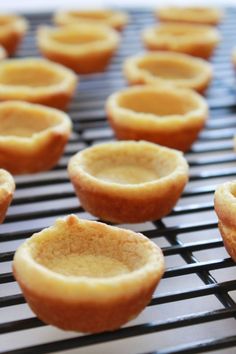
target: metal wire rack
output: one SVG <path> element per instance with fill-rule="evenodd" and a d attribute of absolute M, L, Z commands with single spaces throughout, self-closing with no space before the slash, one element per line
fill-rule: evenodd
<path fill-rule="evenodd" d="M 164 277 L 150 304 L 139 317 L 117 331 L 93 335 L 83 335 L 71 332 L 65 332 L 42 323 L 29 309 L 11 273 L 11 263 L 14 252 L 18 245 L 33 233 L 53 223 L 55 218 L 74 212 L 80 217 L 94 219 L 79 204 L 68 178 L 66 169 L 68 160 L 74 153 L 92 144 L 102 141 L 115 139 L 108 125 L 104 111 L 104 102 L 108 95 L 126 84 L 121 74 L 121 64 L 125 57 L 143 50 L 139 35 L 142 28 L 155 22 L 151 11 L 134 9 L 130 11 L 131 22 L 122 35 L 122 43 L 120 49 L 105 73 L 81 77 L 77 94 L 71 105 L 69 113 L 74 123 L 74 132 L 57 167 L 50 171 L 43 173 L 16 177 L 17 188 L 14 199 L 4 224 L 0 228 L 0 353 L 23 354 L 32 353 L 36 354 L 57 352 L 70 353 L 93 353 L 114 354 L 123 352 L 128 354 L 155 353 L 163 354 L 213 352 L 228 354 L 236 352 L 236 327 L 235 323 L 236 309 L 236 274 L 234 264 L 225 251 L 217 226 L 217 221 L 213 206 L 213 195 L 216 184 L 236 178 L 236 155 L 233 151 L 232 139 L 236 128 L 236 87 L 231 60 L 231 51 L 236 41 L 236 9 L 230 9 L 226 11 L 224 22 L 220 25 L 223 41 L 212 59 L 214 69 L 214 80 L 207 94 L 210 111 L 210 117 L 206 127 L 186 157 L 190 165 L 190 180 L 181 199 L 170 215 L 160 221 L 131 225 L 120 225 L 143 233 L 161 246 L 165 256 L 167 267 Z M 35 14 L 28 16 L 31 26 L 27 36 L 18 52 L 19 57 L 38 56 L 35 41 L 35 31 L 37 26 L 43 23 L 50 23 L 51 14 Z"/>

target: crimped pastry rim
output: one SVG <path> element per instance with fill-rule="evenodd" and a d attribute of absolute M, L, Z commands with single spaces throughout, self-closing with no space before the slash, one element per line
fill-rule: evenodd
<path fill-rule="evenodd" d="M 12 99 L 23 99 L 26 97 L 31 99 L 44 97 L 51 94 L 58 93 L 68 92 L 71 88 L 71 86 L 75 86 L 77 81 L 77 77 L 72 70 L 67 68 L 62 65 L 43 58 L 38 58 L 22 58 L 6 59 L 0 62 L 0 71 L 4 69 L 4 66 L 15 65 L 19 67 L 23 64 L 24 68 L 29 65 L 34 66 L 34 64 L 37 70 L 37 64 L 39 64 L 45 67 L 48 67 L 63 77 L 62 81 L 48 86 L 38 87 L 33 87 L 25 85 L 8 85 L 2 84 L 0 79 L 0 96 L 7 97 L 8 100 L 12 95 Z"/>
<path fill-rule="evenodd" d="M 24 149 L 30 148 L 33 149 L 33 148 L 37 149 L 38 145 L 41 142 L 48 139 L 52 135 L 56 135 L 60 134 L 67 135 L 70 133 L 72 127 L 72 123 L 68 115 L 64 112 L 57 109 L 37 104 L 27 102 L 19 101 L 7 101 L 0 103 L 0 111 L 6 107 L 12 107 L 17 110 L 18 109 L 23 109 L 32 111 L 32 116 L 34 110 L 38 110 L 44 113 L 50 113 L 57 116 L 60 120 L 56 125 L 47 128 L 39 132 L 34 133 L 29 137 L 25 137 L 10 135 L 2 136 L 0 133 L 0 144 L 6 144 L 9 146 L 15 147 L 17 156 L 17 148 Z"/>
<path fill-rule="evenodd" d="M 93 10 L 76 10 L 60 11 L 56 12 L 54 16 L 53 15 L 53 20 L 56 25 L 67 25 L 71 23 L 78 23 L 78 21 L 84 22 L 99 23 L 103 23 L 114 28 L 122 27 L 126 25 L 128 22 L 128 16 L 125 12 L 116 10 L 95 9 Z M 90 13 L 88 12 L 95 13 L 105 13 L 111 16 L 107 17 L 109 18 L 103 19 L 93 19 L 88 17 L 86 18 L 82 17 L 77 19 L 73 19 L 71 15 L 72 12 L 83 13 L 83 12 Z"/>
<path fill-rule="evenodd" d="M 140 197 L 140 193 L 144 194 L 148 197 L 153 195 L 154 190 L 158 190 L 164 186 L 166 186 L 170 180 L 181 178 L 188 175 L 188 165 L 181 151 L 165 147 L 160 145 L 145 141 L 118 141 L 120 142 L 103 143 L 83 150 L 72 156 L 69 162 L 68 167 L 69 177 L 76 183 L 77 178 L 80 184 L 86 184 L 86 186 L 99 191 L 102 191 L 114 196 L 134 197 Z M 117 146 L 123 148 L 131 147 L 133 149 L 137 146 L 143 146 L 143 151 L 145 151 L 145 147 L 155 148 L 158 153 L 171 153 L 177 161 L 177 166 L 172 172 L 167 175 L 148 182 L 146 182 L 135 184 L 120 184 L 116 182 L 112 182 L 104 181 L 92 175 L 83 168 L 83 158 L 85 154 L 98 149 L 103 149 L 107 150 L 111 146 Z"/>
<path fill-rule="evenodd" d="M 111 27 L 100 24 L 75 24 L 67 26 L 59 27 L 42 26 L 38 28 L 37 35 L 37 39 L 39 47 L 42 48 L 42 51 L 46 50 L 50 53 L 51 52 L 55 52 L 69 56 L 77 58 L 79 56 L 83 56 L 91 53 L 98 52 L 102 52 L 106 50 L 116 49 L 119 43 L 120 38 L 118 32 L 111 28 Z M 58 32 L 75 31 L 79 33 L 82 30 L 90 32 L 93 31 L 102 33 L 106 37 L 97 41 L 83 44 L 64 44 L 52 38 L 51 34 Z"/>
<path fill-rule="evenodd" d="M 160 87 L 148 85 L 137 86 L 127 88 L 116 92 L 109 96 L 106 103 L 106 109 L 112 120 L 116 123 L 116 121 L 124 126 L 131 127 L 137 124 L 145 130 L 143 131 L 149 131 L 153 129 L 161 129 L 169 131 L 171 123 L 173 129 L 175 123 L 177 128 L 188 125 L 192 127 L 200 123 L 198 122 L 206 119 L 208 112 L 208 108 L 206 102 L 202 96 L 190 89 L 184 88 L 180 88 L 172 86 L 160 85 Z M 182 95 L 185 101 L 187 96 L 198 102 L 199 106 L 198 108 L 184 114 L 167 115 L 163 118 L 155 114 L 149 113 L 136 112 L 130 109 L 121 107 L 116 103 L 120 95 L 128 93 L 136 94 L 141 92 L 156 92 L 157 94 L 170 93 L 176 95 Z M 119 118 L 115 117 L 119 115 Z"/>
<path fill-rule="evenodd" d="M 130 230 L 121 229 L 94 221 L 80 220 L 74 215 L 70 215 L 65 218 L 58 219 L 54 225 L 35 234 L 21 245 L 16 252 L 14 257 L 13 266 L 14 271 L 17 275 L 17 279 L 19 280 L 28 288 L 42 296 L 59 299 L 78 302 L 82 300 L 89 301 L 91 300 L 105 302 L 111 300 L 116 299 L 125 294 L 127 295 L 137 291 L 141 287 L 147 285 L 149 280 L 151 281 L 156 278 L 161 278 L 164 271 L 164 260 L 160 248 L 153 243 L 142 234 L 138 234 Z M 54 228 L 60 228 L 61 223 L 65 223 L 69 225 L 73 223 L 79 223 L 83 225 L 90 224 L 108 233 L 112 231 L 117 233 L 117 238 L 119 233 L 130 235 L 139 238 L 140 242 L 144 242 L 150 250 L 150 255 L 147 263 L 140 268 L 125 274 L 105 278 L 101 278 L 81 276 L 68 276 L 57 273 L 36 262 L 30 254 L 29 250 L 30 244 L 39 234 Z"/>
<path fill-rule="evenodd" d="M 123 70 L 124 74 L 129 81 L 136 80 L 141 80 L 147 84 L 171 85 L 185 87 L 196 87 L 210 81 L 212 77 L 213 72 L 210 63 L 203 59 L 191 56 L 187 54 L 168 51 L 169 52 L 161 51 L 149 53 L 151 52 L 142 53 L 127 58 L 123 65 Z M 145 60 L 150 60 L 154 60 L 161 62 L 165 62 L 165 60 L 180 63 L 187 64 L 188 66 L 192 65 L 193 70 L 197 69 L 198 73 L 194 78 L 188 79 L 180 78 L 176 80 L 168 79 L 153 75 L 146 69 L 140 68 L 139 65 L 141 63 Z"/>

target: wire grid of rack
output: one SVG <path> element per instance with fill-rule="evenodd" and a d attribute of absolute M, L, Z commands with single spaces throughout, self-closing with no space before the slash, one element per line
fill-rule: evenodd
<path fill-rule="evenodd" d="M 123 352 L 132 354 L 147 353 L 187 353 L 212 352 L 232 354 L 236 352 L 236 327 L 235 323 L 236 275 L 234 264 L 225 251 L 217 226 L 217 221 L 213 206 L 213 193 L 217 184 L 236 178 L 236 156 L 233 150 L 233 138 L 236 126 L 236 87 L 231 60 L 231 51 L 236 39 L 236 9 L 227 9 L 224 21 L 220 27 L 223 39 L 212 60 L 214 68 L 214 80 L 207 94 L 210 111 L 210 116 L 206 127 L 186 157 L 190 165 L 190 180 L 182 197 L 170 215 L 159 221 L 130 225 L 120 225 L 143 233 L 163 248 L 167 267 L 164 277 L 149 306 L 135 319 L 117 331 L 93 335 L 83 335 L 71 332 L 65 332 L 44 324 L 34 316 L 25 302 L 11 272 L 11 263 L 15 248 L 34 232 L 52 224 L 57 217 L 73 213 L 83 218 L 96 219 L 83 210 L 76 198 L 66 170 L 68 159 L 76 152 L 93 144 L 114 139 L 113 131 L 108 126 L 104 110 L 104 103 L 108 95 L 126 85 L 120 70 L 125 57 L 143 50 L 139 35 L 144 27 L 155 22 L 151 10 L 142 10 L 132 9 L 130 13 L 131 22 L 122 35 L 122 41 L 120 49 L 105 73 L 81 77 L 79 87 L 69 111 L 74 124 L 74 132 L 59 163 L 53 170 L 38 174 L 20 176 L 16 177 L 17 188 L 14 199 L 4 224 L 0 228 L 0 353 L 20 354 L 61 352 L 66 353 L 93 353 L 114 354 Z M 37 26 L 43 23 L 50 23 L 51 14 L 35 14 L 28 16 L 31 26 L 27 36 L 18 52 L 19 57 L 38 56 L 35 41 L 35 31 Z"/>

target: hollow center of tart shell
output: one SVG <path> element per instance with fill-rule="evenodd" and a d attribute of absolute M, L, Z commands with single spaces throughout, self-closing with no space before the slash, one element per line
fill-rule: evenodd
<path fill-rule="evenodd" d="M 160 60 L 150 59 L 148 60 L 144 60 L 138 64 L 138 67 L 148 72 L 154 76 L 156 76 L 164 79 L 175 80 L 194 79 L 197 75 L 197 70 L 191 66 L 186 63 L 168 60 L 164 61 Z"/>
<path fill-rule="evenodd" d="M 172 37 L 183 38 L 187 37 L 192 36 L 196 37 L 205 35 L 207 30 L 200 28 L 197 27 L 199 26 L 193 27 L 192 26 L 186 27 L 178 25 L 175 26 L 165 26 L 161 27 L 156 30 L 156 35 L 170 36 Z"/>
<path fill-rule="evenodd" d="M 145 113 L 152 114 L 158 116 L 183 115 L 189 112 L 198 108 L 197 102 L 189 98 L 184 95 L 180 95 L 169 92 L 146 91 L 134 92 L 128 92 L 119 97 L 119 106 L 123 108 L 131 110 L 138 113 Z"/>
<path fill-rule="evenodd" d="M 59 124 L 60 120 L 57 116 L 50 113 L 41 112 L 36 109 L 33 110 L 29 109 L 19 108 L 18 106 L 14 107 L 8 107 L 10 106 L 0 109 L 0 136 L 30 137 L 34 134 L 45 130 L 58 124 Z"/>
<path fill-rule="evenodd" d="M 122 165 L 120 166 L 109 166 L 105 167 L 101 170 L 96 173 L 95 172 L 95 177 L 107 182 L 112 182 L 122 184 L 136 184 L 148 182 L 155 180 L 159 177 L 155 171 L 156 170 L 149 169 L 141 166 L 131 165 Z"/>
<path fill-rule="evenodd" d="M 52 34 L 52 38 L 56 41 L 66 45 L 80 45 L 94 43 L 104 39 L 105 35 L 99 32 L 82 30 L 78 31 L 74 31 L 73 29 L 69 29 L 67 30 L 63 30 L 55 32 Z"/>
<path fill-rule="evenodd" d="M 34 88 L 41 87 L 46 87 L 60 83 L 62 79 L 62 76 L 49 68 L 47 68 L 39 63 L 35 63 L 34 65 L 25 63 L 21 63 L 15 65 L 11 63 L 12 64 L 1 67 L 0 65 L 0 85 L 15 86 L 25 86 Z"/>
<path fill-rule="evenodd" d="M 110 277 L 119 275 L 131 272 L 127 265 L 116 259 L 104 255 L 82 254 L 78 255 L 74 254 L 69 255 L 59 256 L 52 259 L 44 263 L 49 269 L 55 272 L 68 276 L 83 276 L 100 278 L 101 277 Z"/>
<path fill-rule="evenodd" d="M 54 272 L 62 274 L 66 276 L 105 277 L 112 277 L 134 271 L 145 265 L 147 263 L 152 252 L 149 247 L 143 248 L 145 241 L 139 238 L 131 235 L 125 230 L 115 228 L 107 230 L 95 225 L 88 225 L 73 222 L 73 220 L 67 223 L 63 222 L 58 226 L 54 228 L 45 229 L 29 242 L 28 249 L 30 255 L 35 262 Z"/>
<path fill-rule="evenodd" d="M 158 149 L 146 145 L 138 144 L 134 146 L 133 144 L 124 144 L 126 143 L 112 147 L 112 148 L 99 146 L 93 151 L 88 151 L 86 155 L 83 159 L 83 169 L 89 174 L 96 178 L 106 182 L 110 182 L 120 184 L 138 184 L 151 182 L 167 176 L 173 172 L 177 165 L 177 161 L 172 152 L 171 151 L 159 152 Z"/>

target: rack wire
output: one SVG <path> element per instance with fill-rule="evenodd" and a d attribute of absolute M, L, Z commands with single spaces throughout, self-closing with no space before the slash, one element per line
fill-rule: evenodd
<path fill-rule="evenodd" d="M 235 318 L 236 314 L 236 292 L 235 267 L 225 250 L 217 226 L 217 221 L 213 206 L 213 194 L 217 184 L 236 178 L 236 155 L 233 150 L 233 137 L 236 132 L 236 95 L 234 74 L 231 62 L 231 51 L 235 43 L 236 27 L 236 9 L 227 9 L 224 20 L 220 28 L 223 40 L 212 59 L 214 70 L 214 80 L 206 95 L 210 108 L 210 116 L 206 127 L 186 157 L 190 165 L 190 181 L 186 188 L 182 197 L 170 215 L 159 221 L 130 225 L 120 225 L 143 233 L 161 246 L 165 256 L 167 267 L 164 277 L 149 306 L 135 319 L 122 328 L 113 332 L 92 335 L 83 335 L 71 332 L 66 332 L 44 324 L 30 311 L 11 272 L 11 262 L 16 249 L 25 239 L 43 228 L 52 224 L 57 217 L 75 213 L 81 218 L 96 219 L 83 210 L 75 196 L 72 186 L 69 181 L 66 169 L 69 158 L 78 151 L 93 144 L 114 139 L 113 131 L 108 126 L 104 109 L 104 103 L 109 94 L 126 85 L 121 72 L 122 63 L 125 57 L 143 50 L 139 35 L 142 28 L 155 22 L 151 10 L 142 10 L 132 9 L 130 13 L 131 22 L 122 35 L 122 43 L 120 49 L 105 73 L 81 77 L 77 93 L 69 111 L 74 124 L 74 132 L 59 163 L 53 170 L 38 174 L 15 177 L 17 186 L 14 200 L 4 223 L 0 229 L 0 353 L 8 354 L 47 353 L 57 352 L 64 353 L 96 353 L 160 354 L 214 352 L 228 354 L 235 354 L 236 338 Z M 31 25 L 29 32 L 17 54 L 18 57 L 39 56 L 35 42 L 35 31 L 38 25 L 50 23 L 51 14 L 32 14 L 27 16 Z"/>

